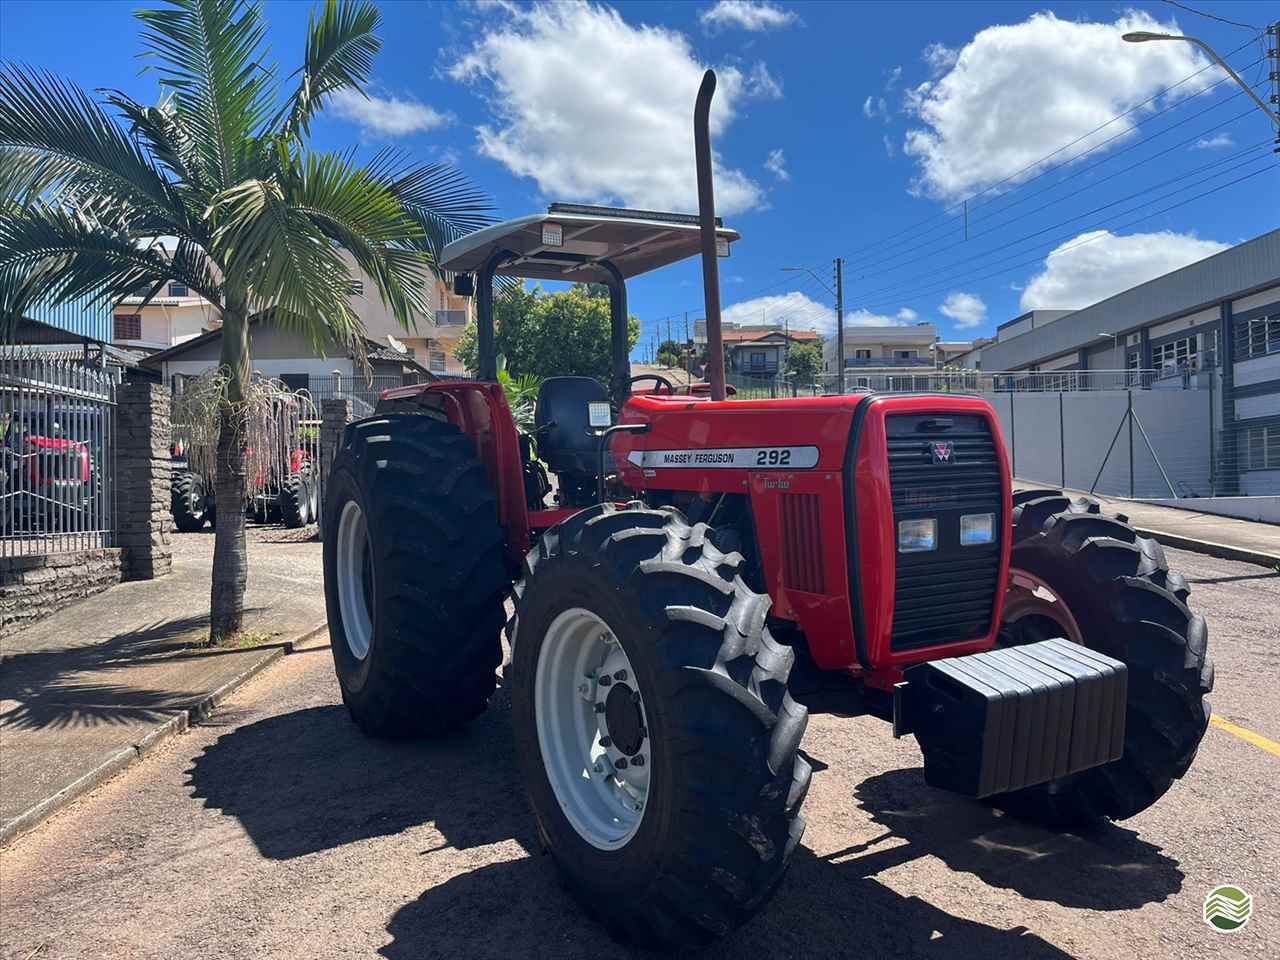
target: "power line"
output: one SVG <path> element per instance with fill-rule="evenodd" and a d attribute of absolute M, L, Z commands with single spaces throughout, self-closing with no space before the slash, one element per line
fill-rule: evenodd
<path fill-rule="evenodd" d="M 1261 28 L 1248 24 L 1238 22 L 1210 13 L 1198 10 L 1176 0 L 1163 0 L 1163 2 L 1198 16 L 1213 20 L 1230 25 L 1260 32 Z"/>
<path fill-rule="evenodd" d="M 1136 219 L 1120 224 L 1113 224 L 1113 228 L 1120 229 L 1136 225 L 1261 175 L 1280 165 L 1274 162 L 1255 171 L 1196 195 L 1159 209 Z M 916 292 L 921 295 L 935 294 L 941 290 L 960 285 L 967 285 L 1006 274 L 1023 267 L 1042 263 L 1043 257 L 1039 255 L 1027 260 L 1001 267 L 992 273 L 943 282 L 935 287 L 927 287 Z M 891 309 L 896 300 L 887 300 L 877 303 L 865 303 L 859 308 L 871 311 Z M 1099 235 L 1057 248 L 1060 253 L 1103 239 Z M 1040 246 L 1052 246 L 1055 241 L 1050 241 Z"/>
<path fill-rule="evenodd" d="M 930 271 L 931 278 L 938 278 L 939 269 L 945 272 L 965 264 L 988 257 L 992 254 L 1025 242 L 1041 235 L 1134 199 L 1142 195 L 1165 187 L 1211 168 L 1237 161 L 1242 155 L 1256 152 L 1267 145 L 1268 141 L 1263 141 L 1235 154 L 1222 158 L 1149 187 L 1054 224 L 969 257 Z M 876 297 L 911 288 L 913 280 L 899 281 L 865 294 L 866 297 Z M 1175 193 L 1195 188 L 1231 171 L 1222 171 L 1180 188 Z M 1130 210 L 1114 215 L 1121 216 L 1134 211 Z M 1085 228 L 1076 226 L 1072 232 Z"/>
<path fill-rule="evenodd" d="M 1130 135 L 1135 129 L 1185 104 L 1193 102 L 1193 98 L 1186 98 L 1169 105 L 1153 113 L 1125 129 L 1107 138 L 1079 153 L 1072 155 L 1057 163 L 1049 165 L 1039 172 L 1018 184 L 1016 189 L 1021 189 L 1067 166 L 1077 163 L 1082 159 L 1101 150 L 1117 140 Z M 1134 143 L 1121 148 L 1086 168 L 1090 169 L 1126 153 L 1194 119 L 1228 104 L 1236 97 L 1245 95 L 1243 91 L 1238 92 L 1170 125 L 1162 130 Z M 1149 100 L 1087 133 L 1043 158 L 1024 168 L 1024 171 L 1073 146 L 1134 110 L 1138 109 L 1153 98 Z M 964 201 L 966 216 L 975 208 L 981 209 L 1007 198 L 1013 194 L 1000 194 L 980 204 L 972 204 L 973 198 L 979 196 L 993 188 L 989 188 Z M 883 253 L 887 250 L 901 247 L 905 243 L 909 243 L 916 238 L 906 237 L 879 248 L 878 252 Z M 870 267 L 901 255 L 892 253 L 889 257 L 867 263 L 865 256 L 860 258 L 862 262 L 853 266 Z M 1229 77 L 1224 76 L 1195 95 L 1201 96 L 1229 81 Z M 1204 71 L 1207 67 L 1178 83 L 1183 83 Z M 1006 209 L 1024 201 L 1025 197 L 1007 205 Z M 1052 189 L 1055 184 L 1050 184 L 1039 191 Z M 1248 69 L 1253 62 L 1241 68 Z M 939 227 L 933 227 L 930 232 L 936 231 Z M 954 204 L 949 210 L 957 209 Z M 938 226 L 943 227 L 949 225 L 945 223 Z M 1173 89 L 1172 85 L 1166 91 Z"/>
<path fill-rule="evenodd" d="M 922 221 L 854 250 L 850 258 L 870 249 L 879 247 L 881 243 L 898 237 L 936 220 L 963 206 L 965 201 L 971 201 L 1012 181 L 1019 176 L 1103 129 L 1107 126 L 1125 117 L 1188 82 L 1216 65 L 1208 62 L 1205 66 L 1176 82 L 1158 91 L 1146 99 L 1060 147 L 977 192 L 967 196 Z M 1252 38 L 1226 54 L 1223 59 L 1230 57 L 1252 44 Z M 1179 101 L 1166 108 L 1162 113 L 1187 101 Z"/>

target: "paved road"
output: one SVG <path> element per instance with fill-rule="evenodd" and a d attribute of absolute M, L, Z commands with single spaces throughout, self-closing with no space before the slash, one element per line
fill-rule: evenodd
<path fill-rule="evenodd" d="M 626 957 L 557 887 L 549 859 L 538 855 L 513 758 L 506 693 L 466 733 L 438 743 L 367 742 L 351 727 L 339 703 L 328 650 L 290 656 L 239 692 L 218 715 L 6 849 L 0 861 L 0 956 L 7 958 L 227 958 Z M 1155 808 L 1124 824 L 1061 837 L 998 816 L 985 806 L 924 787 L 913 741 L 893 741 L 878 720 L 824 716 L 813 719 L 803 746 L 820 764 L 806 809 L 810 827 L 787 880 L 766 914 L 704 956 L 1018 958 L 1274 957 L 1280 954 L 1280 758 L 1212 726 L 1193 771 Z M 1280 654 L 1276 648 L 1280 576 L 1252 566 L 1170 552 L 1175 564 L 1191 575 L 1196 605 L 1209 616 L 1218 666 L 1217 710 L 1235 723 L 1280 741 Z M 1255 895 L 1251 924 L 1231 936 L 1213 933 L 1198 918 L 1207 888 L 1230 879 Z"/>

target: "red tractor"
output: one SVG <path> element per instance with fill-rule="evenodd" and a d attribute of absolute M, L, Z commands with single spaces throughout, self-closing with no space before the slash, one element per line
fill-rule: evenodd
<path fill-rule="evenodd" d="M 714 218 L 707 118 L 715 77 L 706 76 L 695 113 L 700 216 L 565 205 L 482 230 L 446 246 L 440 264 L 477 293 L 480 378 L 388 390 L 373 417 L 350 424 L 326 485 L 324 565 L 332 649 L 343 698 L 353 719 L 369 736 L 398 737 L 446 732 L 479 715 L 494 692 L 504 624 L 512 658 L 505 672 L 519 761 L 540 835 L 570 891 L 616 935 L 656 947 L 702 943 L 737 928 L 768 901 L 801 837 L 811 768 L 800 749 L 810 707 L 879 714 L 921 745 L 926 780 L 1050 826 L 1132 816 L 1155 802 L 1190 766 L 1207 724 L 1213 675 L 1204 620 L 1187 609 L 1188 584 L 1168 569 L 1160 546 L 1090 502 L 1043 490 L 1015 493 L 996 415 L 982 398 L 952 395 L 858 395 L 769 400 L 725 400 L 716 251 L 739 237 Z M 492 312 L 494 275 L 606 283 L 612 295 L 612 389 L 589 378 L 559 377 L 543 383 L 532 434 L 518 434 L 496 377 Z M 700 253 L 706 294 L 710 395 L 679 394 L 660 378 L 641 392 L 629 380 L 625 280 Z M 547 505 L 541 462 L 556 476 L 557 502 Z"/>

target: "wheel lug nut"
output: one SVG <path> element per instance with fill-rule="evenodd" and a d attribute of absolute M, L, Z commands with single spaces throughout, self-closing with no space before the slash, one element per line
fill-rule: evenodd
<path fill-rule="evenodd" d="M 626 680 L 628 675 L 626 669 L 622 670 L 618 670 L 613 676 L 613 679 L 622 682 Z"/>
<path fill-rule="evenodd" d="M 600 686 L 609 686 L 613 682 L 611 678 L 607 675 L 602 675 L 599 679 Z"/>
<path fill-rule="evenodd" d="M 598 702 L 594 704 L 594 711 L 597 713 L 603 713 L 605 710 L 605 705 Z"/>
<path fill-rule="evenodd" d="M 614 765 L 616 769 L 626 769 L 628 765 L 628 762 L 626 758 L 619 758 Z"/>
<path fill-rule="evenodd" d="M 603 736 L 600 740 L 600 745 L 605 748 L 612 746 L 612 739 L 608 736 Z"/>
<path fill-rule="evenodd" d="M 631 757 L 630 763 L 634 766 L 640 767 L 645 765 L 645 759 L 642 754 Z"/>

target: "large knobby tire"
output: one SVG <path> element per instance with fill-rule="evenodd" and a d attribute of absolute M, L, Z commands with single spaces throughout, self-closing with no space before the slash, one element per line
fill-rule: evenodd
<path fill-rule="evenodd" d="M 1102 818 L 1122 821 L 1150 807 L 1189 769 L 1208 724 L 1215 667 L 1207 654 L 1207 628 L 1204 619 L 1187 608 L 1189 588 L 1182 576 L 1169 571 L 1162 547 L 1155 540 L 1137 535 L 1123 518 L 1103 515 L 1095 500 L 1067 497 L 1055 490 L 1022 491 L 1014 495 L 1011 588 L 1001 635 L 1004 645 L 1030 642 L 1061 635 L 1126 663 L 1129 672 L 1124 754 L 1120 759 L 1070 777 L 997 797 L 992 801 L 1014 815 L 1050 826 L 1068 826 Z M 1036 585 L 1038 597 L 1014 596 L 1017 580 Z"/>
<path fill-rule="evenodd" d="M 337 453 L 326 485 L 324 551 L 325 592 L 332 651 L 343 698 L 354 721 L 371 736 L 402 737 L 438 733 L 460 726 L 482 712 L 495 688 L 510 579 L 494 495 L 471 439 L 450 424 L 423 414 L 403 413 L 367 419 L 348 426 L 345 446 Z"/>
<path fill-rule="evenodd" d="M 206 493 L 202 478 L 196 473 L 185 470 L 174 474 L 171 483 L 171 510 L 176 528 L 182 532 L 196 532 L 203 528 L 211 502 L 206 500 Z"/>
<path fill-rule="evenodd" d="M 288 528 L 298 528 L 306 525 L 314 519 L 311 504 L 312 499 L 310 490 L 311 478 L 311 467 L 309 463 L 303 463 L 299 470 L 290 474 L 283 485 L 278 500 L 280 514 L 283 524 Z"/>
<path fill-rule="evenodd" d="M 513 623 L 512 708 L 517 751 L 542 841 L 557 863 L 564 884 L 617 938 L 648 946 L 671 947 L 706 943 L 746 922 L 774 892 L 805 827 L 799 811 L 810 782 L 810 766 L 798 751 L 808 712 L 786 692 L 794 652 L 772 638 L 765 624 L 771 600 L 750 590 L 737 574 L 743 556 L 719 551 L 706 524 L 689 525 L 675 509 L 651 510 L 636 502 L 626 509 L 592 506 L 547 532 L 527 558 Z M 598 644 L 605 657 L 600 668 L 571 644 Z M 632 749 L 646 762 L 639 780 L 633 755 L 630 769 L 611 766 Z M 575 723 L 582 727 L 578 743 L 555 735 Z M 616 815 L 608 803 L 618 798 L 637 802 Z M 570 667 L 559 676 L 554 667 L 563 661 Z M 619 663 L 625 668 L 600 682 Z M 614 740 L 630 740 L 621 752 Z"/>

